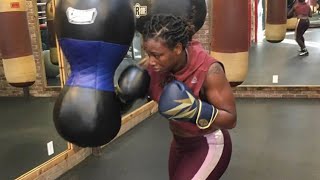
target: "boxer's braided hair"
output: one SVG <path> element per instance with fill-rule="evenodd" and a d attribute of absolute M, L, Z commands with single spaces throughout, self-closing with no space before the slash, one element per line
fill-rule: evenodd
<path fill-rule="evenodd" d="M 160 38 L 165 41 L 169 49 L 173 49 L 179 42 L 182 44 L 183 48 L 186 48 L 188 44 L 192 37 L 192 34 L 194 34 L 194 26 L 185 19 L 172 15 L 158 14 L 152 16 L 149 21 L 145 24 L 143 32 L 142 31 L 143 39 L 146 41 L 151 38 L 156 38 L 154 39 Z"/>
<path fill-rule="evenodd" d="M 144 41 L 146 41 L 149 39 L 156 39 L 161 38 L 159 39 L 165 40 L 164 41 L 169 49 L 173 50 L 174 47 L 179 43 L 181 43 L 184 49 L 188 46 L 188 42 L 191 40 L 195 30 L 194 25 L 193 25 L 187 20 L 173 15 L 163 14 L 156 14 L 158 15 L 153 15 L 149 21 L 145 24 L 142 34 Z M 174 76 L 170 73 L 165 76 L 160 83 L 160 87 L 164 87 L 167 83 L 172 81 L 173 79 L 174 81 Z"/>

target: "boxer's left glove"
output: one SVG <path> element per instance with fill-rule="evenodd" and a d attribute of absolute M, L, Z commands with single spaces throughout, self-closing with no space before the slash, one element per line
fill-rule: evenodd
<path fill-rule="evenodd" d="M 160 97 L 159 104 L 159 113 L 163 116 L 171 120 L 183 121 L 192 123 L 196 125 L 201 129 L 205 129 L 209 127 L 213 123 L 215 119 L 218 114 L 218 109 L 212 105 L 198 99 L 196 99 L 192 92 L 186 85 L 179 81 L 175 80 L 166 85 Z"/>
<path fill-rule="evenodd" d="M 120 109 L 122 113 L 123 113 L 129 110 L 135 101 L 140 98 L 144 98 L 147 94 L 149 87 L 150 81 L 150 77 L 147 71 L 147 70 L 141 68 L 135 65 L 130 65 L 124 69 L 120 75 L 118 80 L 115 86 L 116 93 L 120 103 Z"/>

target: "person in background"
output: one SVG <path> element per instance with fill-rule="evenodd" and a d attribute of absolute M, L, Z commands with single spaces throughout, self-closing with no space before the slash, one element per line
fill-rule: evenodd
<path fill-rule="evenodd" d="M 309 17 L 312 17 L 312 13 L 311 8 L 305 1 L 306 0 L 298 0 L 298 1 L 288 13 L 288 16 L 289 18 L 295 16 L 299 19 L 298 20 L 295 31 L 296 41 L 300 47 L 299 56 L 307 56 L 310 54 L 309 53 L 305 45 L 305 40 L 303 36 L 307 29 L 309 28 L 310 24 Z"/>

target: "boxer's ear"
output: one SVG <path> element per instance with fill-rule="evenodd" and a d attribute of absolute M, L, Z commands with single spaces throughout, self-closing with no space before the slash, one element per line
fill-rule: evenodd
<path fill-rule="evenodd" d="M 184 50 L 182 44 L 183 43 L 178 42 L 180 43 L 176 43 L 178 44 L 174 47 L 174 50 L 173 50 L 176 55 L 180 55 L 183 51 Z"/>

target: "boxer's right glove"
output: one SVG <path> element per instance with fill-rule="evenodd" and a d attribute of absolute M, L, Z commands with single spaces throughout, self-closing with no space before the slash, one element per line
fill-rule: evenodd
<path fill-rule="evenodd" d="M 122 113 L 128 111 L 136 100 L 140 98 L 144 98 L 147 94 L 149 87 L 150 81 L 150 77 L 147 71 L 135 65 L 129 65 L 129 66 L 125 68 L 123 72 L 120 75 L 117 83 L 115 89 L 116 89 L 116 93 L 120 103 L 120 108 Z"/>
<path fill-rule="evenodd" d="M 184 121 L 192 123 L 196 125 L 201 129 L 205 129 L 209 127 L 213 123 L 215 119 L 218 114 L 218 109 L 212 105 L 200 100 L 196 99 L 189 88 L 180 81 L 175 80 L 166 85 L 160 97 L 159 104 L 159 113 L 170 120 Z"/>

